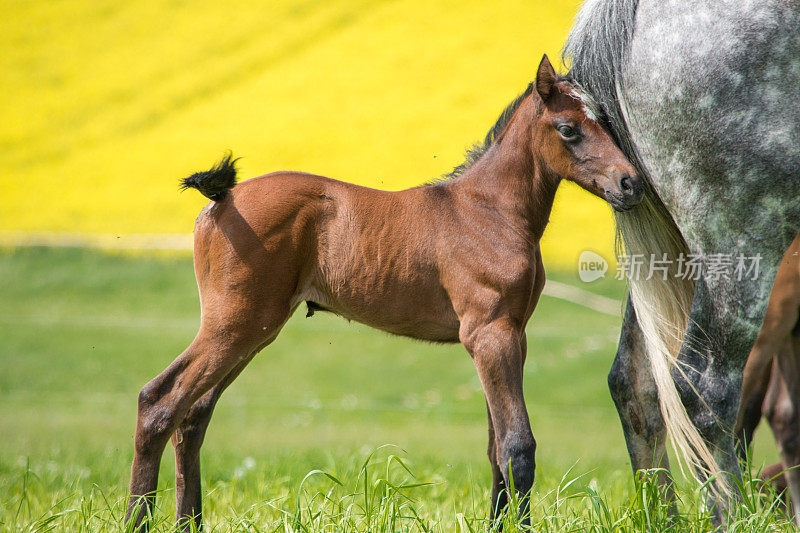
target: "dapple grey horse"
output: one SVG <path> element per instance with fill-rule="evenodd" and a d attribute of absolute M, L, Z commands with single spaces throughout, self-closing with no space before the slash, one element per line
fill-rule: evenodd
<path fill-rule="evenodd" d="M 618 141 L 648 181 L 645 203 L 627 213 L 617 214 L 618 237 L 628 258 L 639 255 L 669 266 L 668 275 L 644 271 L 631 277 L 629 298 L 618 350 L 609 378 L 634 470 L 668 465 L 665 454 L 666 434 L 700 480 L 714 479 L 707 497 L 717 519 L 723 523 L 737 495 L 733 479 L 740 475 L 732 434 L 740 401 L 742 369 L 760 328 L 778 263 L 800 227 L 800 3 L 796 0 L 588 0 L 579 12 L 564 51 L 571 78 L 590 92 L 602 107 Z M 744 276 L 721 275 L 711 267 L 721 259 L 749 258 L 748 270 Z M 685 276 L 686 256 L 700 265 L 702 273 L 697 280 Z M 756 274 L 752 259 L 761 258 Z"/>

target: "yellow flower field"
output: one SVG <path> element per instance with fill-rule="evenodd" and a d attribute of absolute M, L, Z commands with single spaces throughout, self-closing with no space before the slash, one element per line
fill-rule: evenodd
<path fill-rule="evenodd" d="M 178 178 L 211 165 L 228 148 L 241 157 L 240 168 L 244 178 L 279 169 L 307 170 L 374 187 L 396 189 L 421 183 L 448 171 L 461 161 L 464 147 L 482 137 L 503 107 L 532 79 L 543 51 L 556 60 L 577 5 L 576 1 L 381 1 L 359 0 L 240 2 L 193 1 L 105 2 L 76 0 L 59 2 L 9 2 L 0 21 L 0 82 L 3 96 L 0 139 L 0 231 L 63 231 L 97 233 L 191 233 L 195 216 L 205 201 L 198 193 L 177 193 Z M 572 268 L 581 249 L 591 248 L 609 257 L 613 242 L 612 220 L 606 204 L 568 183 L 562 186 L 545 240 L 545 262 L 555 267 Z"/>

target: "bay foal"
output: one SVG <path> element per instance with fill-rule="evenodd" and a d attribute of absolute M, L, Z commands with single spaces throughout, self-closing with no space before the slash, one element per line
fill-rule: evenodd
<path fill-rule="evenodd" d="M 176 451 L 177 520 L 185 528 L 200 523 L 201 501 L 199 450 L 216 401 L 257 352 L 274 340 L 296 307 L 305 300 L 312 311 L 326 310 L 394 334 L 436 342 L 461 342 L 472 357 L 485 393 L 489 419 L 489 452 L 493 473 L 493 504 L 496 513 L 507 503 L 504 491 L 511 470 L 524 503 L 533 483 L 535 446 L 522 391 L 522 370 L 526 354 L 525 326 L 533 311 L 545 281 L 539 246 L 560 180 L 569 179 L 623 211 L 639 202 L 643 185 L 606 130 L 596 122 L 591 101 L 579 88 L 557 75 L 545 56 L 533 84 L 506 109 L 483 143 L 446 181 L 397 192 L 379 191 L 301 172 L 277 172 L 235 184 L 235 169 L 229 156 L 209 171 L 185 178 L 183 186 L 196 188 L 212 200 L 200 214 L 195 225 L 194 262 L 201 303 L 201 326 L 192 344 L 140 392 L 128 516 L 140 525 L 153 507 L 160 458 L 170 435 Z"/>

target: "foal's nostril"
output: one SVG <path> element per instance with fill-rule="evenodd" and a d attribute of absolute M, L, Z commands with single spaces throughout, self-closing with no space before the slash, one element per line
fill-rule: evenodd
<path fill-rule="evenodd" d="M 620 180 L 620 187 L 623 194 L 628 195 L 634 195 L 634 188 L 633 179 L 629 176 L 625 175 Z"/>
<path fill-rule="evenodd" d="M 637 205 L 642 200 L 644 193 L 644 189 L 642 179 L 636 174 L 623 173 L 619 180 L 619 184 L 621 199 L 624 203 L 631 207 Z"/>

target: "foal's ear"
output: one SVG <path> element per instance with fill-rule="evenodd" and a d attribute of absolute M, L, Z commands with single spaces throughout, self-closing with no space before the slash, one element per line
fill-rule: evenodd
<path fill-rule="evenodd" d="M 552 88 L 556 81 L 557 77 L 556 73 L 546 54 L 544 54 L 538 68 L 535 84 L 537 91 L 543 101 L 547 101 L 551 94 Z"/>

